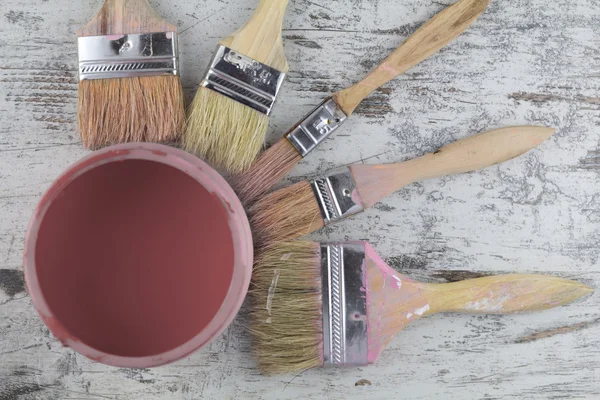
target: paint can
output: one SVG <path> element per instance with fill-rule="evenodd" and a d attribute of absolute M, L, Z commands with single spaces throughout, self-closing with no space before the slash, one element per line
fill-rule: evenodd
<path fill-rule="evenodd" d="M 205 346 L 221 334 L 230 324 L 239 310 L 248 290 L 252 270 L 253 248 L 250 226 L 242 205 L 227 182 L 213 169 L 201 160 L 181 150 L 150 143 L 134 143 L 109 147 L 92 153 L 73 165 L 53 183 L 38 205 L 31 220 L 25 242 L 24 267 L 27 286 L 34 304 L 45 324 L 62 343 L 89 358 L 113 366 L 143 368 L 154 367 L 176 361 Z"/>

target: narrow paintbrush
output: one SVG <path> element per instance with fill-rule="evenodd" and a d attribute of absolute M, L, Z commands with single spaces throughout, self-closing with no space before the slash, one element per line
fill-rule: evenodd
<path fill-rule="evenodd" d="M 178 140 L 182 133 L 185 120 L 184 99 L 179 73 L 179 68 L 176 26 L 169 24 L 160 18 L 145 0 L 106 0 L 101 10 L 90 23 L 78 31 L 79 77 L 79 106 L 78 115 L 80 131 L 84 147 L 93 149 L 116 143 L 148 141 L 153 142 L 166 142 Z"/>
<path fill-rule="evenodd" d="M 514 158 L 532 149 L 550 137 L 555 130 L 551 128 L 528 126 L 521 126 L 498 129 L 470 137 L 451 144 L 433 153 L 398 164 L 378 165 L 368 165 L 360 164 L 352 165 L 344 172 L 318 178 L 310 182 L 301 182 L 269 194 L 248 209 L 257 248 L 274 242 L 292 239 L 309 233 L 360 212 L 374 205 L 390 194 L 411 183 L 428 179 L 482 169 Z"/>
<path fill-rule="evenodd" d="M 233 173 L 239 173 L 248 168 L 255 159 L 263 145 L 268 126 L 269 116 L 286 73 L 289 69 L 283 48 L 282 33 L 282 24 L 288 0 L 261 0 L 253 16 L 239 31 L 221 41 L 190 109 L 183 142 L 186 149 Z"/>
<path fill-rule="evenodd" d="M 420 28 L 363 80 L 355 85 L 334 94 L 311 112 L 274 145 L 261 155 L 248 171 L 236 178 L 233 183 L 235 189 L 244 204 L 249 205 L 256 201 L 287 174 L 292 170 L 294 166 L 342 125 L 364 99 L 378 88 L 440 50 L 468 28 L 486 8 L 492 0 L 461 0 L 439 13 Z"/>
<path fill-rule="evenodd" d="M 398 273 L 384 263 L 368 243 L 360 242 L 325 244 L 297 241 L 275 245 L 265 250 L 257 259 L 251 289 L 252 305 L 251 330 L 253 338 L 253 350 L 264 373 L 271 374 L 295 372 L 316 367 L 362 366 L 375 363 L 390 340 L 411 322 L 425 316 L 441 312 L 457 312 L 501 314 L 548 309 L 569 303 L 593 291 L 590 287 L 573 281 L 542 275 L 507 275 L 481 278 L 446 284 L 429 284 L 414 281 Z"/>

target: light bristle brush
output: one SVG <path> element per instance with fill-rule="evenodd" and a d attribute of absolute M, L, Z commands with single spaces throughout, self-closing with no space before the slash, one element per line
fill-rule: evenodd
<path fill-rule="evenodd" d="M 358 164 L 352 165 L 343 172 L 315 179 L 309 182 L 304 181 L 268 194 L 248 209 L 255 240 L 255 245 L 259 248 L 277 241 L 284 241 L 299 237 L 358 213 L 376 204 L 385 197 L 414 182 L 448 175 L 468 172 L 481 169 L 510 160 L 532 149 L 550 137 L 555 132 L 552 128 L 529 126 L 518 126 L 494 130 L 463 139 L 446 146 L 434 153 L 397 164 L 373 165 Z"/>
<path fill-rule="evenodd" d="M 184 97 L 179 74 L 177 28 L 160 18 L 145 0 L 106 0 L 101 10 L 92 21 L 78 31 L 79 79 L 79 94 L 78 117 L 81 137 L 84 147 L 95 149 L 108 145 L 126 142 L 169 142 L 178 140 L 183 130 L 185 120 Z"/>
<path fill-rule="evenodd" d="M 491 0 L 461 0 L 441 11 L 421 27 L 362 81 L 332 95 L 300 121 L 281 139 L 261 155 L 247 171 L 234 179 L 233 186 L 243 203 L 249 205 L 256 201 L 293 169 L 295 165 L 305 157 L 343 124 L 365 98 L 383 85 L 439 51 L 468 28 L 488 6 Z"/>
<path fill-rule="evenodd" d="M 390 268 L 367 242 L 357 242 L 324 244 L 300 241 L 293 241 L 269 247 L 258 257 L 254 270 L 251 291 L 252 302 L 251 319 L 252 346 L 261 370 L 267 374 L 292 373 L 316 367 L 339 367 L 362 366 L 375 363 L 390 340 L 410 323 L 422 317 L 441 312 L 462 312 L 482 314 L 504 314 L 548 309 L 569 303 L 594 291 L 589 287 L 574 281 L 543 275 L 509 275 L 493 276 L 445 284 L 431 284 L 414 281 Z"/>
<path fill-rule="evenodd" d="M 289 67 L 283 49 L 282 26 L 288 0 L 260 0 L 255 12 L 249 21 L 238 31 L 221 41 L 218 48 L 191 106 L 183 139 L 183 146 L 189 151 L 232 173 L 240 173 L 249 167 L 263 147 L 272 108 Z"/>

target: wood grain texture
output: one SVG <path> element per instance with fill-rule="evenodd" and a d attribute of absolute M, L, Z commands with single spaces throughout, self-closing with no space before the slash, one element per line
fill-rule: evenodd
<path fill-rule="evenodd" d="M 496 0 L 467 31 L 439 53 L 388 84 L 361 103 L 343 129 L 298 166 L 284 184 L 321 175 L 354 162 L 390 163 L 413 158 L 461 138 L 507 125 L 540 125 L 558 127 L 556 134 L 540 148 L 508 163 L 479 172 L 424 182 L 402 190 L 357 217 L 311 235 L 314 241 L 367 239 L 393 268 L 424 282 L 442 282 L 495 273 L 544 273 L 577 280 L 600 288 L 600 104 L 600 59 L 596 53 L 600 39 L 600 9 L 596 0 Z M 600 294 L 570 305 L 529 315 L 494 316 L 442 315 L 411 324 L 389 344 L 376 366 L 342 371 L 318 370 L 295 376 L 264 378 L 258 374 L 250 350 L 247 308 L 220 338 L 205 349 L 171 366 L 153 370 L 121 370 L 94 363 L 59 345 L 39 320 L 16 272 L 0 274 L 0 398 L 15 399 L 209 400 L 358 399 L 538 399 L 561 398 L 596 399 L 600 396 Z M 92 19 L 101 2 L 82 0 L 76 8 L 71 1 L 5 0 L 0 3 L 0 189 L 0 270 L 20 272 L 24 237 L 29 218 L 42 193 L 65 168 L 86 154 L 76 134 L 77 74 L 75 31 Z M 296 0 L 290 3 L 283 30 L 284 46 L 292 68 L 271 119 L 269 143 L 277 141 L 285 131 L 330 94 L 363 77 L 423 23 L 452 2 L 379 0 L 323 2 Z M 179 2 L 149 1 L 158 14 L 180 27 L 182 81 L 189 100 L 197 88 L 217 41 L 244 24 L 258 3 L 254 0 Z M 354 386 L 363 379 L 372 385 Z"/>
<path fill-rule="evenodd" d="M 445 284 L 429 284 L 423 288 L 428 294 L 431 312 L 459 312 L 485 314 L 501 314 L 539 311 L 561 306 L 572 302 L 593 292 L 592 288 L 578 282 L 546 275 L 536 274 L 511 274 L 484 277 Z"/>
<path fill-rule="evenodd" d="M 434 152 L 402 163 L 377 165 L 363 164 L 356 164 L 350 166 L 362 204 L 366 207 L 371 207 L 389 195 L 397 191 L 408 184 L 449 175 L 458 174 L 479 170 L 508 161 L 531 150 L 549 138 L 554 132 L 554 128 L 528 126 L 507 127 L 481 133 L 449 144 Z"/>
<path fill-rule="evenodd" d="M 158 15 L 146 0 L 106 0 L 98 14 L 87 24 L 77 32 L 77 36 L 81 37 L 114 34 L 143 33 L 164 32 L 177 32 L 177 27 L 168 23 Z"/>
<path fill-rule="evenodd" d="M 220 41 L 221 44 L 282 72 L 289 72 L 289 67 L 288 62 L 283 48 L 282 25 L 289 0 L 260 0 L 255 12 L 247 23 L 235 33 Z"/>

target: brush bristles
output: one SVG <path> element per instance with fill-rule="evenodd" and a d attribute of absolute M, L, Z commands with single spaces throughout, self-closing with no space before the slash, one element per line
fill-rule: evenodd
<path fill-rule="evenodd" d="M 318 243 L 297 241 L 269 247 L 259 253 L 255 264 L 250 292 L 252 301 L 251 322 L 252 346 L 260 368 L 265 374 L 275 374 L 288 373 L 305 370 L 323 365 L 323 330 L 320 249 Z"/>
<path fill-rule="evenodd" d="M 241 173 L 247 169 L 256 158 L 263 146 L 269 122 L 268 116 L 238 102 L 207 88 L 201 87 L 198 91 L 189 110 L 189 114 L 183 140 L 183 144 L 186 150 L 194 153 L 215 165 L 223 168 L 232 173 Z"/>
<path fill-rule="evenodd" d="M 324 226 L 319 206 L 309 182 L 301 182 L 291 186 L 272 193 L 255 203 L 249 210 L 250 223 L 254 234 L 255 248 L 267 247 L 276 242 L 288 241 L 312 232 Z"/>
<path fill-rule="evenodd" d="M 79 83 L 79 111 L 78 115 L 80 131 L 83 144 L 86 148 L 95 149 L 109 145 L 128 142 L 168 142 L 178 140 L 182 133 L 185 120 L 184 98 L 180 78 L 176 76 L 158 76 L 154 77 L 143 77 L 89 80 L 84 80 Z"/>
<path fill-rule="evenodd" d="M 251 167 L 245 173 L 234 178 L 232 185 L 237 194 L 244 205 L 249 206 L 255 202 L 269 191 L 268 190 L 286 176 L 302 158 L 300 154 L 285 137 L 276 143 L 261 155 Z"/>

